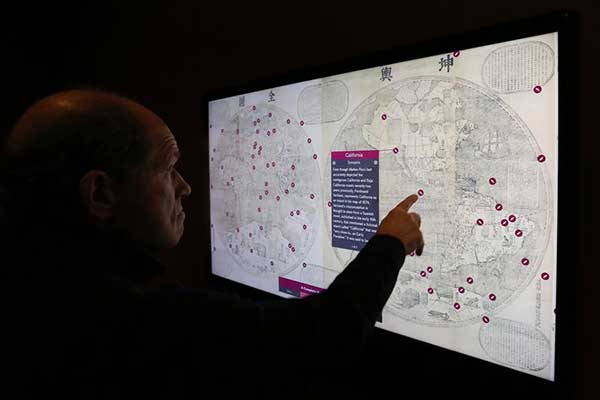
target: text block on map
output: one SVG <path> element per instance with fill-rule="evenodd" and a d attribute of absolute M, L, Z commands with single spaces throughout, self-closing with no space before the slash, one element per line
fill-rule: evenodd
<path fill-rule="evenodd" d="M 378 197 L 379 193 L 379 152 L 375 149 L 365 151 L 335 151 L 331 152 L 332 212 L 332 246 L 352 250 L 360 250 L 376 232 L 378 227 L 379 205 Z"/>

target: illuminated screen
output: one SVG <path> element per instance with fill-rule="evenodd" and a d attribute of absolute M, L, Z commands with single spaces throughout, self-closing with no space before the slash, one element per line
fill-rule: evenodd
<path fill-rule="evenodd" d="M 287 298 L 302 298 L 324 290 L 355 257 L 389 211 L 406 196 L 416 192 L 420 198 L 411 209 L 421 215 L 425 247 L 422 257 L 408 255 L 377 327 L 549 380 L 554 380 L 557 216 L 558 138 L 558 32 L 392 63 L 209 101 L 209 141 L 212 259 L 212 274 Z"/>

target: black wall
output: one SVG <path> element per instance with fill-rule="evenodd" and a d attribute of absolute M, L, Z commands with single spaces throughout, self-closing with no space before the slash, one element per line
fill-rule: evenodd
<path fill-rule="evenodd" d="M 593 371 L 590 360 L 584 369 L 584 357 L 594 342 L 590 330 L 583 331 L 586 320 L 595 314 L 592 307 L 597 304 L 593 288 L 595 263 L 589 252 L 596 235 L 592 228 L 598 141 L 594 130 L 597 104 L 599 53 L 597 28 L 600 15 L 598 3 L 581 0 L 568 1 L 546 0 L 489 2 L 472 0 L 461 2 L 327 2 L 311 4 L 307 2 L 214 2 L 210 6 L 198 1 L 171 0 L 162 2 L 104 2 L 69 5 L 47 2 L 43 5 L 27 3 L 3 11 L 0 74 L 3 105 L 0 121 L 0 137 L 4 137 L 19 116 L 36 99 L 71 84 L 90 84 L 128 93 L 153 110 L 165 120 L 178 140 L 183 153 L 182 172 L 194 190 L 187 204 L 186 232 L 178 248 L 164 257 L 170 266 L 170 275 L 192 286 L 206 286 L 210 270 L 210 241 L 208 227 L 208 174 L 204 155 L 207 147 L 207 117 L 203 97 L 207 91 L 263 79 L 410 44 L 567 8 L 575 10 L 580 17 L 579 58 L 571 60 L 580 70 L 580 174 L 573 178 L 573 190 L 579 194 L 578 205 L 571 210 L 560 210 L 579 222 L 579 245 L 569 250 L 574 255 L 572 264 L 561 268 L 574 275 L 577 283 L 576 335 L 577 387 L 582 388 L 583 377 Z M 464 367 L 471 373 L 477 368 L 461 357 L 434 350 L 435 363 L 414 362 L 393 345 L 391 353 L 401 372 L 424 367 L 422 373 L 431 376 L 434 383 L 445 377 L 444 383 L 453 384 L 447 377 Z M 503 381 L 512 377 L 494 368 L 476 378 L 491 392 L 512 383 Z M 380 333 L 368 362 L 380 363 L 388 337 Z M 516 391 L 531 390 L 523 395 L 542 394 L 547 386 L 528 386 L 529 381 L 518 381 Z M 468 383 L 457 383 L 465 395 Z"/>

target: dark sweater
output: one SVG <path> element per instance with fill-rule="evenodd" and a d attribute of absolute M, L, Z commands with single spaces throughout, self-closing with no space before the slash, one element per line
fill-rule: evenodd
<path fill-rule="evenodd" d="M 388 236 L 376 235 L 324 293 L 305 298 L 258 302 L 207 290 L 170 287 L 144 290 L 144 284 L 164 271 L 164 266 L 138 251 L 129 243 L 113 239 L 94 229 L 84 228 L 73 234 L 51 234 L 47 229 L 13 239 L 9 253 L 20 256 L 20 260 L 10 265 L 12 290 L 8 291 L 13 304 L 19 305 L 11 315 L 9 346 L 13 351 L 15 370 L 26 386 L 26 393 L 35 398 L 82 398 L 166 398 L 253 398 L 302 396 L 301 373 L 316 369 L 346 367 L 356 360 L 365 342 L 373 332 L 375 321 L 392 291 L 400 268 L 404 261 L 404 249 L 401 241 Z"/>

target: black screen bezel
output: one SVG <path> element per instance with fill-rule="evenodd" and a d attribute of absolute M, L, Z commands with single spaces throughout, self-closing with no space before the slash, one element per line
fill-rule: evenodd
<path fill-rule="evenodd" d="M 580 268 L 579 256 L 574 256 L 571 250 L 576 249 L 580 236 L 580 224 L 569 211 L 578 208 L 579 167 L 578 154 L 580 142 L 579 127 L 579 80 L 578 17 L 574 11 L 561 11 L 494 26 L 471 32 L 462 33 L 358 57 L 352 57 L 346 61 L 304 69 L 239 86 L 222 88 L 205 94 L 204 103 L 206 114 L 210 101 L 324 77 L 441 54 L 450 53 L 458 49 L 467 49 L 554 32 L 558 32 L 559 106 L 559 152 L 558 221 L 557 272 L 560 277 L 557 282 L 555 381 L 551 382 L 433 345 L 380 329 L 376 333 L 377 341 L 372 354 L 378 354 L 376 348 L 384 348 L 388 351 L 409 346 L 415 354 L 432 354 L 449 360 L 460 361 L 467 370 L 474 371 L 502 379 L 506 378 L 519 387 L 536 388 L 546 393 L 569 393 L 574 390 L 575 354 L 575 279 L 578 272 L 575 267 Z M 261 301 L 268 300 L 282 300 L 279 296 L 212 274 L 212 268 L 208 286 L 217 290 Z"/>

